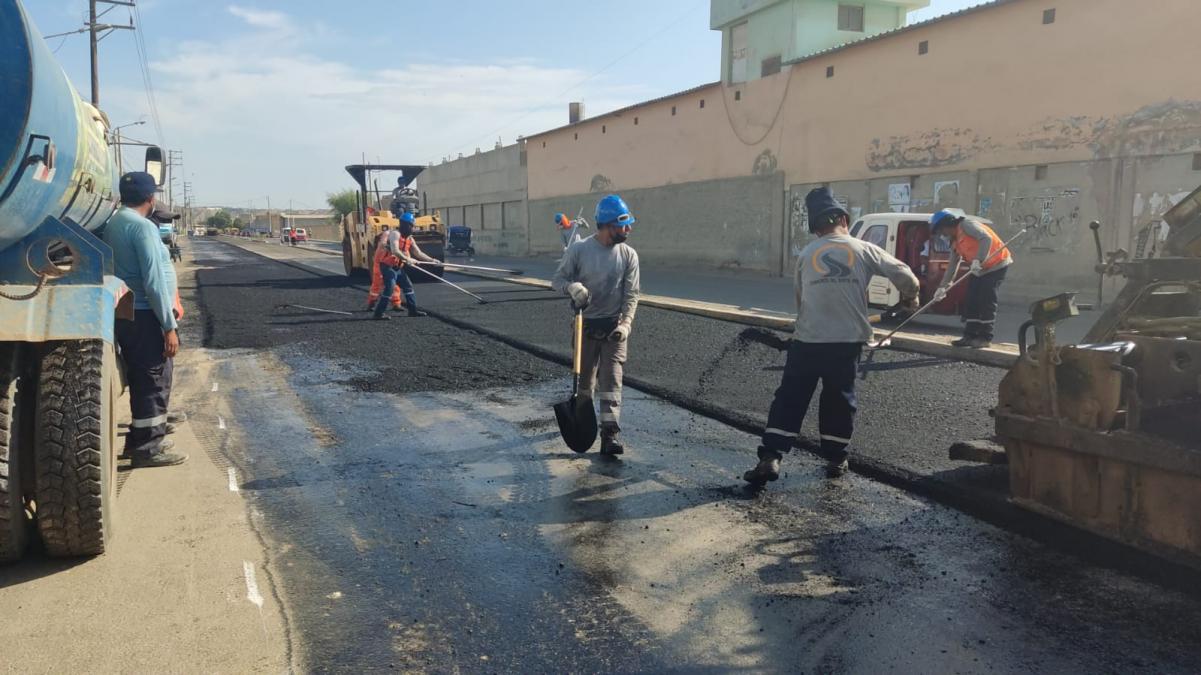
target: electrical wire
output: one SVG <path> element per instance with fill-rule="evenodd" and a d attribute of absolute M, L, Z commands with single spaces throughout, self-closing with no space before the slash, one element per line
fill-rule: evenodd
<path fill-rule="evenodd" d="M 150 109 L 150 113 L 155 129 L 157 140 L 160 147 L 164 144 L 164 136 L 156 99 L 148 60 L 143 27 L 143 22 L 138 5 L 135 3 L 132 7 L 131 21 L 134 25 L 135 41 L 148 105 Z"/>

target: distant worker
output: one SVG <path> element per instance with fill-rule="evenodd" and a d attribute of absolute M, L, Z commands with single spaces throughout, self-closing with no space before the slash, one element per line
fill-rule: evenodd
<path fill-rule="evenodd" d="M 372 279 L 367 302 L 367 311 L 373 311 L 384 287 L 384 281 L 380 265 L 390 254 L 387 249 L 387 239 L 389 235 L 389 228 L 385 225 L 382 232 L 376 237 L 371 275 Z M 392 293 L 391 304 L 394 311 L 398 311 L 403 307 L 400 284 L 394 284 Z"/>
<path fill-rule="evenodd" d="M 943 209 L 933 215 L 930 220 L 934 236 L 947 238 L 951 246 L 951 257 L 945 274 L 933 297 L 939 301 L 945 299 L 962 261 L 970 261 L 970 274 L 964 308 L 962 314 L 965 321 L 963 337 L 950 343 L 955 347 L 984 348 L 990 345 L 994 336 L 999 290 L 1013 259 L 1003 240 L 988 226 L 957 209 Z"/>
<path fill-rule="evenodd" d="M 607 195 L 598 202 L 595 213 L 596 233 L 569 246 L 552 280 L 553 289 L 571 297 L 573 306 L 584 309 L 584 331 L 582 369 L 579 385 L 580 391 L 591 392 L 598 405 L 601 425 L 601 454 L 620 455 L 625 451 L 619 439 L 623 368 L 627 354 L 627 343 L 640 296 L 640 272 L 638 254 L 626 241 L 636 220 L 619 195 Z"/>
<path fill-rule="evenodd" d="M 869 322 L 867 288 L 874 275 L 886 276 L 900 291 L 903 304 L 915 308 L 920 284 L 908 266 L 877 246 L 849 235 L 849 215 L 828 188 L 816 188 L 806 196 L 810 232 L 818 236 L 800 252 L 794 282 L 797 313 L 794 336 L 788 350 L 784 372 L 769 411 L 767 423 L 758 452 L 759 465 L 744 474 L 744 480 L 758 486 L 778 479 L 781 461 L 798 434 L 815 390 L 821 384 L 819 415 L 820 450 L 827 460 L 826 474 L 832 478 L 842 476 L 848 469 L 847 457 L 857 411 L 856 378 L 863 345 L 874 335 Z"/>
<path fill-rule="evenodd" d="M 582 239 L 580 232 L 581 229 L 585 229 L 589 226 L 582 218 L 570 219 L 563 213 L 556 213 L 554 217 L 555 224 L 559 227 L 564 251 L 572 244 Z"/>
<path fill-rule="evenodd" d="M 174 442 L 166 438 L 168 407 L 172 388 L 173 360 L 179 350 L 178 325 L 173 309 L 175 291 L 170 264 L 157 228 L 148 218 L 155 206 L 156 180 L 148 173 L 134 172 L 122 176 L 119 185 L 121 206 L 108 220 L 103 233 L 104 242 L 113 250 L 114 272 L 133 293 L 134 320 L 119 319 L 116 323 L 116 336 L 130 393 L 131 427 L 125 442 L 125 454 L 131 458 L 133 467 L 171 466 L 185 462 L 188 456 L 172 452 Z"/>
<path fill-rule="evenodd" d="M 419 261 L 437 264 L 439 261 L 423 252 L 413 239 L 412 235 L 415 219 L 411 211 L 407 211 L 400 215 L 398 231 L 389 231 L 385 241 L 386 256 L 377 264 L 384 281 L 384 286 L 375 306 L 374 315 L 375 320 L 385 320 L 390 318 L 384 313 L 396 286 L 400 287 L 410 316 L 428 316 L 418 308 L 412 283 L 405 270 Z"/>

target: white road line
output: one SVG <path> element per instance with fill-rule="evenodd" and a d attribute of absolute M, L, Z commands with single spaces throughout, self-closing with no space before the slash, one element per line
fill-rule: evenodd
<path fill-rule="evenodd" d="M 244 561 L 243 566 L 245 581 L 247 589 L 247 599 L 254 604 L 261 610 L 264 602 L 258 587 L 254 565 L 249 561 Z"/>
<path fill-rule="evenodd" d="M 218 416 L 218 427 L 221 431 L 226 429 L 226 424 L 224 418 L 220 416 Z"/>
<path fill-rule="evenodd" d="M 211 392 L 216 392 L 220 389 L 219 388 L 218 382 L 214 381 L 212 384 Z"/>
<path fill-rule="evenodd" d="M 232 467 L 228 467 L 227 471 L 228 473 L 228 485 L 229 491 L 236 493 L 239 492 L 236 470 Z"/>

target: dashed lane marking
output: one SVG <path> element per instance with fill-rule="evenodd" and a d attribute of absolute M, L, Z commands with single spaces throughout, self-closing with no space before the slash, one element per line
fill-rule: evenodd
<path fill-rule="evenodd" d="M 239 492 L 236 470 L 232 467 L 227 467 L 228 477 L 228 485 L 229 491 L 236 493 Z"/>
<path fill-rule="evenodd" d="M 218 392 L 219 390 L 219 386 L 218 382 L 214 381 L 212 384 L 211 391 L 214 392 Z"/>
<path fill-rule="evenodd" d="M 218 416 L 218 427 L 221 431 L 226 429 L 226 424 L 224 418 L 220 416 Z"/>
<path fill-rule="evenodd" d="M 254 604 L 260 609 L 263 607 L 264 601 L 258 587 L 254 565 L 249 561 L 244 561 L 243 566 L 245 581 L 247 589 L 247 600 Z"/>

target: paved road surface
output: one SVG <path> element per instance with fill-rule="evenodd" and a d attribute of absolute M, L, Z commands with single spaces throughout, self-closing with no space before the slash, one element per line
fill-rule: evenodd
<path fill-rule="evenodd" d="M 666 399 L 631 390 L 625 398 L 630 451 L 619 463 L 570 454 L 559 443 L 548 407 L 568 390 L 562 366 L 434 318 L 372 322 L 359 310 L 364 295 L 340 277 L 268 260 L 222 243 L 202 240 L 193 246 L 206 332 L 231 437 L 222 450 L 242 476 L 241 493 L 264 518 L 268 559 L 305 670 L 348 672 L 393 668 L 439 672 L 746 671 L 1189 672 L 1201 657 L 1201 600 L 1048 548 L 897 489 L 856 476 L 835 483 L 819 478 L 819 463 L 805 454 L 788 457 L 786 477 L 761 495 L 746 492 L 737 477 L 751 461 L 755 438 L 675 405 L 686 398 L 704 398 L 748 415 L 762 408 L 781 366 L 781 355 L 743 336 L 741 326 L 662 311 L 639 312 L 629 370 L 666 391 Z M 987 428 L 986 409 L 999 372 L 890 353 L 867 378 L 859 450 L 932 475 L 956 471 L 941 459 L 947 438 Z M 567 309 L 552 295 L 477 281 L 465 281 L 495 302 L 474 306 L 444 286 L 419 285 L 421 301 L 446 317 L 564 353 Z M 354 313 L 349 316 L 296 308 L 295 304 Z M 318 254 L 297 252 L 315 267 Z"/>

